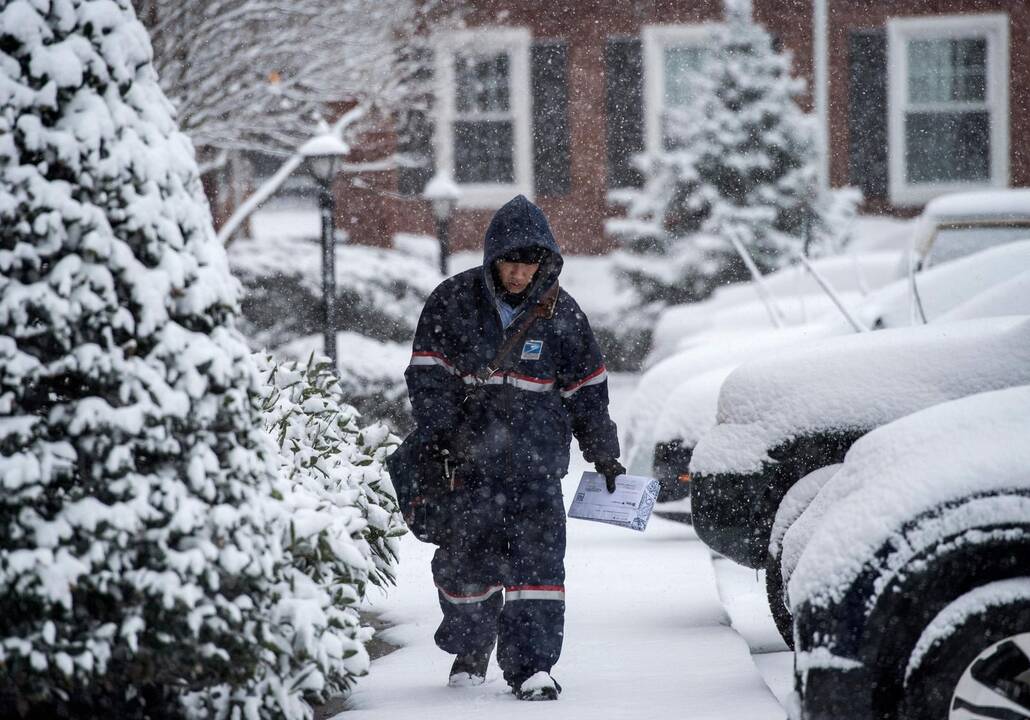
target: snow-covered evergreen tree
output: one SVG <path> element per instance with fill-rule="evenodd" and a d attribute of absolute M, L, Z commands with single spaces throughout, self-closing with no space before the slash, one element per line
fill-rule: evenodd
<path fill-rule="evenodd" d="M 643 302 L 681 302 L 705 298 L 719 283 L 747 279 L 746 269 L 728 239 L 738 237 L 763 273 L 789 263 L 810 236 L 830 240 L 841 230 L 833 220 L 853 209 L 856 196 L 850 191 L 821 198 L 816 188 L 817 128 L 796 102 L 804 90 L 804 81 L 792 77 L 790 53 L 777 51 L 768 32 L 752 20 L 747 0 L 726 0 L 725 22 L 714 28 L 704 61 L 691 80 L 695 98 L 688 108 L 671 109 L 663 120 L 669 148 L 639 160 L 646 180 L 642 189 L 623 192 L 627 216 L 609 221 L 607 230 L 624 245 L 619 264 L 623 272 L 639 290 Z"/>
<path fill-rule="evenodd" d="M 309 717 L 305 696 L 317 698 L 365 670 L 360 632 L 331 609 L 338 597 L 297 547 L 302 537 L 333 565 L 332 523 L 297 533 L 294 485 L 279 475 L 280 455 L 263 425 L 265 385 L 235 325 L 238 290 L 212 228 L 191 145 L 178 131 L 152 69 L 150 43 L 128 0 L 5 0 L 0 3 L 0 638 L 0 708 L 43 716 L 108 717 Z M 365 522 L 388 535 L 385 505 L 357 500 L 355 527 Z M 369 566 L 370 577 L 383 578 L 388 571 Z M 390 543 L 364 530 L 365 542 Z"/>

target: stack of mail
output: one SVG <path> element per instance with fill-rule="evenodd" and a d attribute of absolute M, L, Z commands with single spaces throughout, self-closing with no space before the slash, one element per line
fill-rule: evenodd
<path fill-rule="evenodd" d="M 616 480 L 616 489 L 614 493 L 609 493 L 606 488 L 604 475 L 594 472 L 584 472 L 568 513 L 568 517 L 602 522 L 641 531 L 645 530 L 659 491 L 659 482 L 653 478 L 628 475 L 619 475 Z"/>

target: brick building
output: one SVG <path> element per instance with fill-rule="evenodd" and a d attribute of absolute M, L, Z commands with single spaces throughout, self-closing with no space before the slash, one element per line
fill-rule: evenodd
<path fill-rule="evenodd" d="M 404 151 L 425 161 L 424 166 L 371 175 L 338 190 L 339 222 L 358 243 L 383 244 L 397 232 L 434 232 L 430 206 L 419 194 L 438 167 L 448 172 L 464 193 L 451 227 L 456 247 L 477 247 L 493 210 L 519 192 L 527 195 L 547 212 L 560 243 L 570 253 L 601 253 L 612 247 L 603 232 L 603 220 L 619 211 L 607 198 L 610 190 L 640 182 L 629 158 L 662 142 L 661 119 L 664 107 L 689 101 L 689 88 L 681 80 L 704 52 L 706 24 L 720 21 L 722 0 L 621 2 L 584 0 L 543 4 L 526 0 L 468 0 L 467 29 L 433 37 L 431 65 L 435 90 L 431 111 L 407 113 Z M 1030 185 L 1030 44 L 1012 40 L 1030 37 L 1030 3 L 1021 0 L 754 0 L 754 15 L 793 56 L 795 73 L 808 80 L 810 93 L 802 102 L 816 114 L 829 139 L 821 177 L 832 186 L 854 184 L 864 189 L 867 212 L 912 214 L 931 197 L 947 190 Z"/>

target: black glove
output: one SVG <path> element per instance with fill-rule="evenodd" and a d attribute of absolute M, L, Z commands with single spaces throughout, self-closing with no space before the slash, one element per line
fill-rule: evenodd
<path fill-rule="evenodd" d="M 617 459 L 611 458 L 607 458 L 595 461 L 595 470 L 599 473 L 605 476 L 606 486 L 609 493 L 613 493 L 616 488 L 616 476 L 625 474 L 626 470 Z"/>

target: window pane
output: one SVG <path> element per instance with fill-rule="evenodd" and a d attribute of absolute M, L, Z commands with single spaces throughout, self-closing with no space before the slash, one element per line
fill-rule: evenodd
<path fill-rule="evenodd" d="M 662 142 L 665 149 L 673 149 L 682 144 L 684 124 L 690 121 L 682 111 L 689 106 L 696 94 L 694 87 L 694 77 L 704 60 L 704 50 L 695 46 L 682 46 L 680 47 L 665 47 L 664 52 L 664 106 L 662 110 Z"/>
<path fill-rule="evenodd" d="M 934 264 L 948 261 L 1000 245 L 1030 238 L 1030 226 L 953 226 L 942 228 L 934 237 L 926 264 Z"/>
<path fill-rule="evenodd" d="M 691 78 L 693 73 L 699 69 L 703 58 L 703 50 L 695 46 L 684 46 L 680 47 L 666 47 L 664 53 L 664 74 L 665 78 L 664 99 L 666 108 L 687 106 L 691 101 L 694 95 Z"/>
<path fill-rule="evenodd" d="M 990 116 L 988 112 L 977 111 L 973 112 L 931 113 L 907 113 L 905 121 L 907 181 L 913 183 L 989 180 L 990 174 Z"/>
<path fill-rule="evenodd" d="M 485 56 L 481 55 L 472 56 L 459 54 L 455 56 L 456 106 L 459 113 L 468 114 L 476 114 L 490 112 L 506 112 L 509 108 L 509 60 L 506 52 L 496 55 Z"/>
<path fill-rule="evenodd" d="M 912 103 L 951 102 L 981 102 L 986 100 L 986 64 L 987 42 L 985 38 L 912 40 L 908 44 L 909 85 L 909 98 Z"/>
<path fill-rule="evenodd" d="M 455 180 L 460 183 L 514 183 L 513 146 L 513 129 L 511 121 L 457 121 L 453 124 L 454 140 L 454 164 Z"/>

